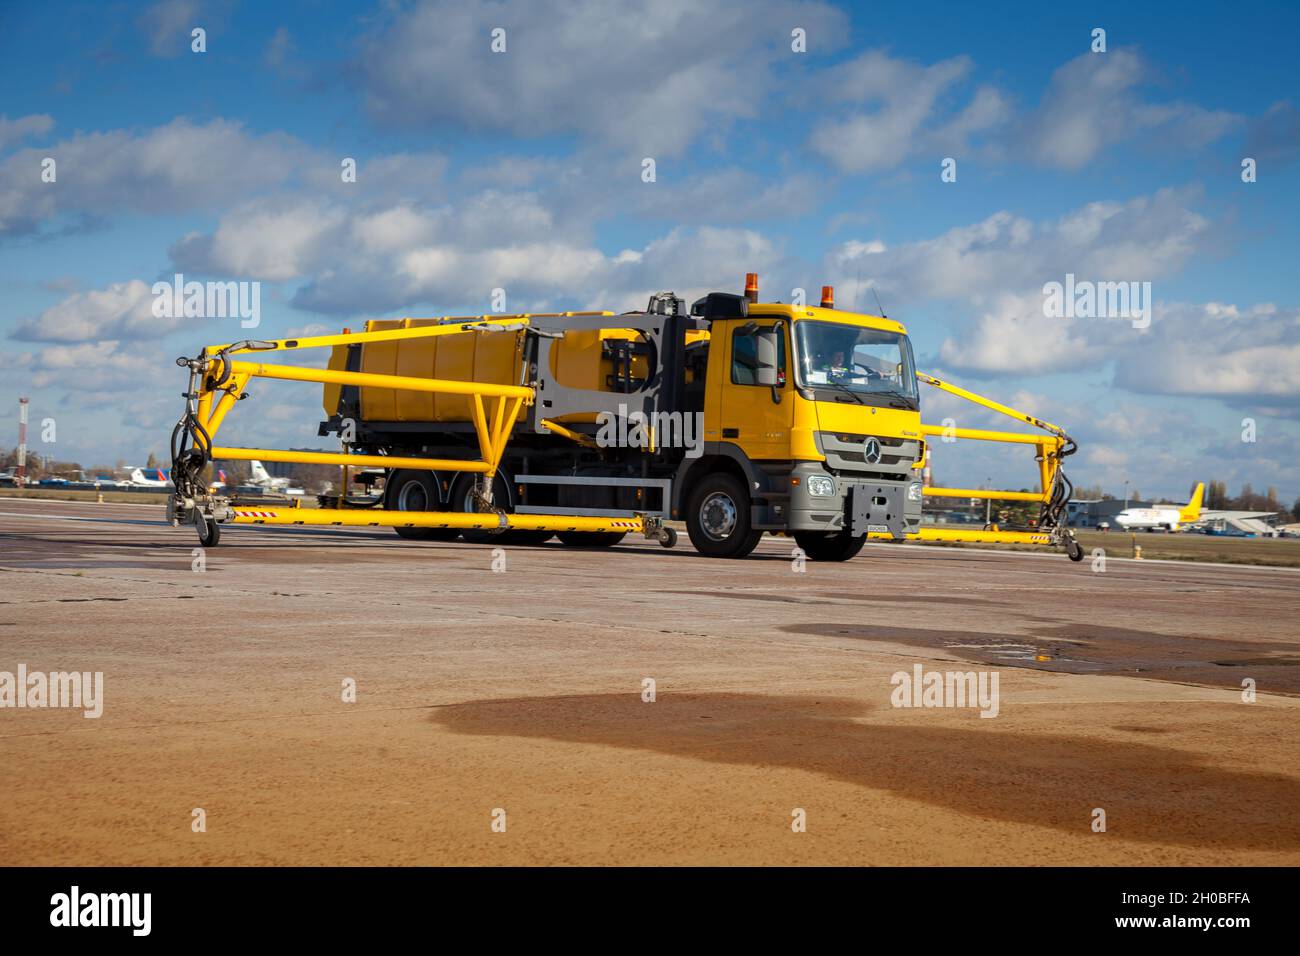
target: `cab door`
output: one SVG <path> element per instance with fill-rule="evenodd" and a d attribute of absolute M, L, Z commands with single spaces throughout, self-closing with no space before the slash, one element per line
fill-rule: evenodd
<path fill-rule="evenodd" d="M 753 317 L 749 319 L 727 322 L 725 330 L 725 367 L 721 369 L 720 440 L 737 445 L 753 460 L 788 460 L 790 456 L 790 431 L 793 419 L 793 386 L 790 362 L 789 321 L 772 318 Z M 771 330 L 778 320 L 776 385 L 759 384 L 760 342 L 760 331 Z M 715 348 L 718 330 L 715 323 Z"/>

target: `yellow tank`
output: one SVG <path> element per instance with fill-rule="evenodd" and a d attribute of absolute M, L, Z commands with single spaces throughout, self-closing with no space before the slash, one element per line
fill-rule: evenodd
<path fill-rule="evenodd" d="M 360 372 L 514 385 L 527 381 L 521 368 L 525 333 L 472 331 L 419 339 L 363 344 Z M 570 331 L 551 349 L 552 377 L 565 387 L 609 391 L 615 363 L 602 355 L 602 343 L 607 339 L 640 340 L 643 336 L 632 328 Z M 368 387 L 359 389 L 362 420 L 384 422 L 470 422 L 469 397 Z M 368 332 L 436 325 L 438 319 L 369 320 L 364 330 Z M 322 403 L 327 416 L 337 412 L 341 386 L 325 385 Z M 348 346 L 336 346 L 330 354 L 329 369 L 346 369 Z M 632 357 L 633 377 L 644 377 L 648 370 L 645 356 Z M 595 411 L 590 414 L 563 416 L 559 421 L 595 421 Z M 520 408 L 519 418 L 523 419 L 526 409 Z"/>

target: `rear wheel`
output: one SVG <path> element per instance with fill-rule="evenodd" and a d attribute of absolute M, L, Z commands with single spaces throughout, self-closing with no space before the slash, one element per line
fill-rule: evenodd
<path fill-rule="evenodd" d="M 397 470 L 389 477 L 384 499 L 385 510 L 421 512 L 438 511 L 440 506 L 440 498 L 436 479 L 431 472 L 415 470 Z M 455 540 L 459 535 L 459 530 L 421 527 L 405 527 L 395 526 L 394 531 L 401 537 L 412 540 Z"/>
<path fill-rule="evenodd" d="M 818 532 L 795 532 L 794 537 L 798 545 L 811 561 L 843 561 L 851 559 L 861 551 L 867 540 L 866 534 L 855 537 L 845 530 L 836 534 L 830 535 Z"/>
<path fill-rule="evenodd" d="M 602 548 L 611 547 L 621 542 L 626 535 L 626 532 L 558 532 L 557 536 L 562 543 L 570 547 L 583 547 Z"/>
<path fill-rule="evenodd" d="M 463 532 L 464 540 L 474 543 L 495 543 L 513 545 L 540 545 L 549 540 L 553 533 L 549 531 L 515 530 L 496 532 L 485 530 L 467 530 Z M 480 513 L 484 510 L 473 494 L 478 476 L 473 473 L 463 473 L 452 483 L 450 499 L 451 510 L 463 513 Z M 492 486 L 493 505 L 509 513 L 514 511 L 514 505 L 510 485 L 502 474 L 494 475 Z"/>
<path fill-rule="evenodd" d="M 689 496 L 686 520 L 689 537 L 695 549 L 705 556 L 724 558 L 743 558 L 752 552 L 762 538 L 762 531 L 751 528 L 750 497 L 744 483 L 724 471 L 704 476 L 696 485 Z"/>
<path fill-rule="evenodd" d="M 523 530 L 512 530 L 504 533 L 504 537 L 508 543 L 527 546 L 544 544 L 554 536 L 554 532 L 549 531 Z"/>

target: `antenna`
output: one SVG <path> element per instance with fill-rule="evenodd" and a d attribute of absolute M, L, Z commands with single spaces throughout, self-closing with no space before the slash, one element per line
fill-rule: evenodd
<path fill-rule="evenodd" d="M 887 314 L 884 310 L 875 286 L 873 283 L 872 289 L 881 317 L 888 318 Z"/>
<path fill-rule="evenodd" d="M 857 313 L 860 291 L 860 274 L 861 270 L 859 265 L 857 268 L 855 275 L 855 294 L 853 302 L 853 311 Z"/>

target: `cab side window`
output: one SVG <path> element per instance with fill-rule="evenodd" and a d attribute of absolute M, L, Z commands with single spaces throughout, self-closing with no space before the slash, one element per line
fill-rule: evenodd
<path fill-rule="evenodd" d="M 734 330 L 732 344 L 731 379 L 733 384 L 750 385 L 757 385 L 757 349 L 756 336 L 753 331 L 748 332 L 742 328 Z M 785 337 L 783 333 L 778 340 L 778 385 L 783 387 L 786 380 L 786 354 Z"/>

